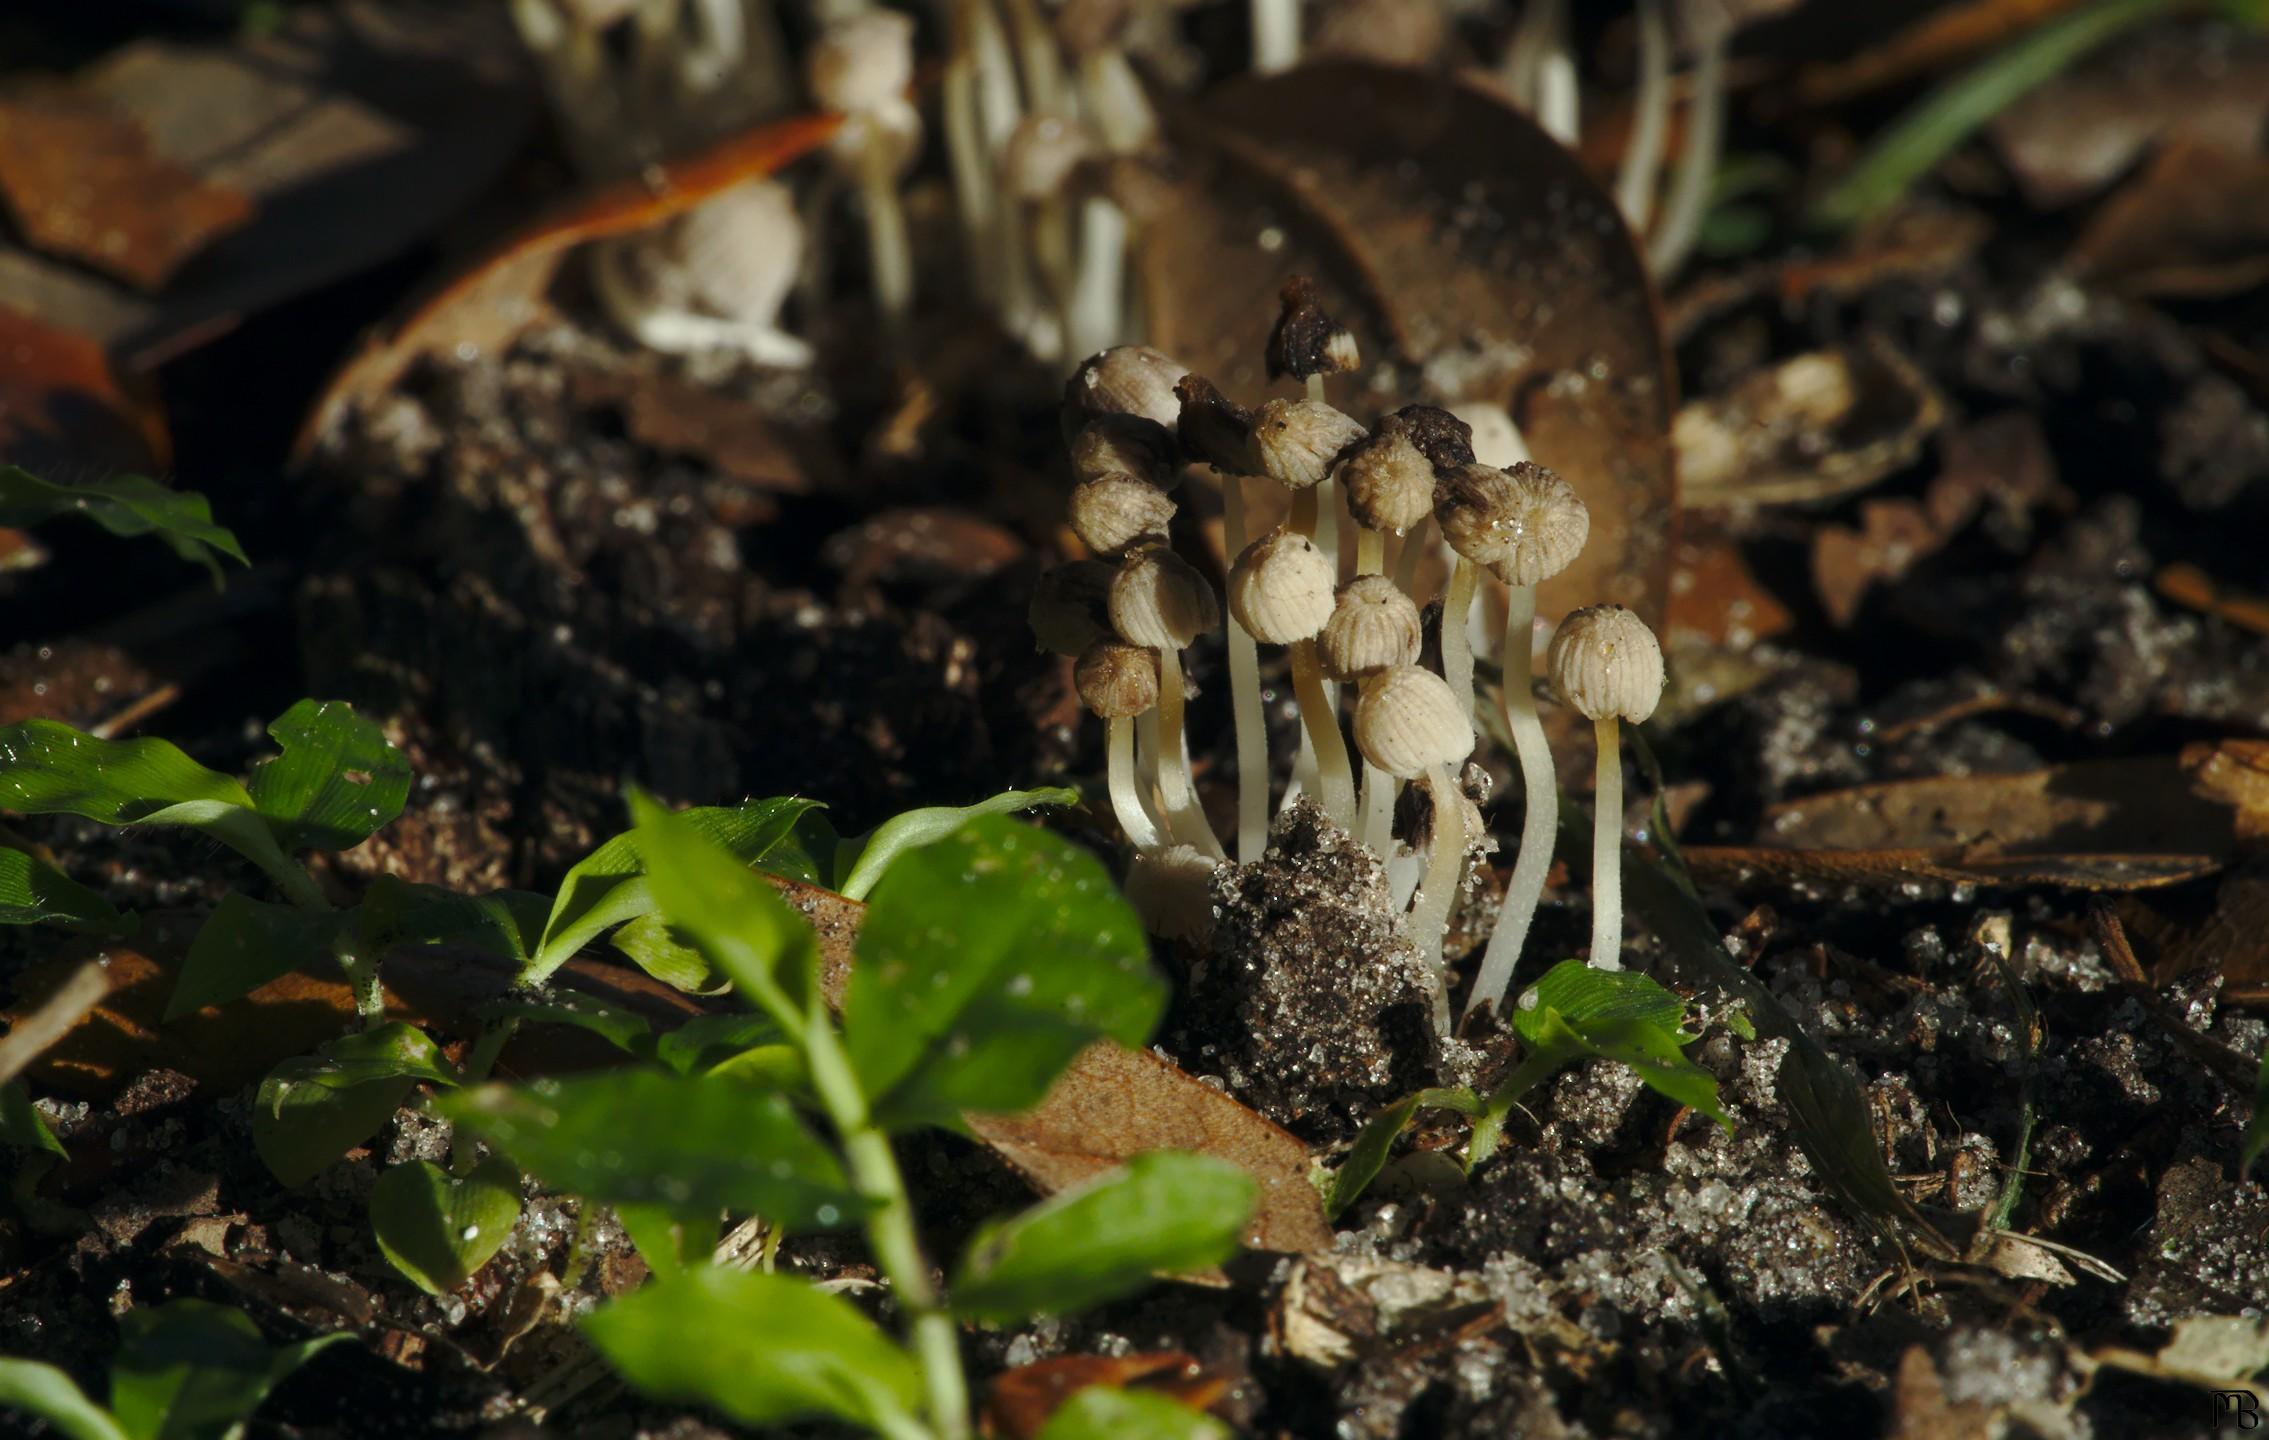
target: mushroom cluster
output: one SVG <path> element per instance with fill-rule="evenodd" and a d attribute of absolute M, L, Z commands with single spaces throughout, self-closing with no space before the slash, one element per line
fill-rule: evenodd
<path fill-rule="evenodd" d="M 1302 795 L 1384 861 L 1419 875 L 1401 923 L 1433 975 L 1436 1028 L 1452 1029 L 1443 946 L 1474 839 L 1459 776 L 1477 741 L 1469 623 L 1487 573 L 1505 587 L 1503 720 L 1514 745 L 1526 799 L 1520 852 L 1465 1012 L 1501 1004 L 1544 886 L 1557 827 L 1557 789 L 1532 681 L 1536 587 L 1569 567 L 1588 539 L 1589 513 L 1570 484 L 1526 456 L 1516 433 L 1483 442 L 1499 467 L 1477 458 L 1473 428 L 1445 409 L 1411 404 L 1366 424 L 1329 403 L 1324 379 L 1360 367 L 1356 338 L 1322 309 L 1312 283 L 1289 281 L 1266 355 L 1270 375 L 1302 381 L 1306 393 L 1245 409 L 1156 349 L 1125 345 L 1090 356 L 1068 382 L 1062 416 L 1074 473 L 1069 526 L 1093 555 L 1045 574 L 1032 600 L 1031 623 L 1042 647 L 1072 657 L 1080 700 L 1106 722 L 1110 802 L 1135 856 L 1130 885 L 1159 933 L 1202 942 L 1211 870 L 1231 861 L 1196 791 L 1185 730 L 1186 654 L 1221 630 L 1236 733 L 1236 862 L 1262 859 L 1271 809 Z M 1620 967 L 1621 724 L 1650 716 L 1665 683 L 1661 653 L 1649 628 L 1630 610 L 1604 605 L 1570 613 L 1548 646 L 1550 688 L 1598 727 L 1593 965 Z M 1220 483 L 1228 565 L 1224 606 L 1207 577 L 1170 547 L 1176 487 L 1190 465 L 1210 466 Z M 1261 684 L 1261 647 L 1283 647 L 1302 730 L 1299 758 L 1281 791 L 1272 793 Z M 1446 544 L 1450 562 L 1438 631 L 1439 672 L 1425 667 L 1421 558 Z M 1404 847 L 1393 836 L 1397 794 L 1404 784 L 1423 786 L 1431 813 Z M 1287 491 L 1285 523 L 1252 535 L 1253 484 Z"/>

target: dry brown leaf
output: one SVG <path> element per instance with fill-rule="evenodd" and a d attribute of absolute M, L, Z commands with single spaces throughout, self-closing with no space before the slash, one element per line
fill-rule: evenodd
<path fill-rule="evenodd" d="M 1755 577 L 1738 547 L 1727 538 L 1705 540 L 1689 535 L 1677 548 L 1664 632 L 1665 643 L 1673 647 L 1689 644 L 1745 650 L 1757 642 L 1785 632 L 1794 621 L 1789 609 Z"/>
<path fill-rule="evenodd" d="M 1064 1403 L 1082 1390 L 1096 1386 L 1142 1390 L 1168 1397 L 1194 1411 L 1205 1411 L 1229 1388 L 1227 1379 L 1208 1373 L 1195 1357 L 1181 1352 L 1148 1352 L 1122 1356 L 1068 1355 L 1021 1366 L 1004 1372 L 990 1383 L 980 1418 L 982 1434 L 990 1440 L 1034 1440 Z"/>
<path fill-rule="evenodd" d="M 1937 390 L 1911 361 L 1878 336 L 1863 343 L 1791 357 L 1747 378 L 1726 393 L 1690 402 L 1679 411 L 1673 431 L 1682 501 L 1690 509 L 1828 501 L 1858 492 L 1913 461 L 1942 421 L 1945 406 Z"/>
<path fill-rule="evenodd" d="M 98 99 L 59 85 L 42 85 L 0 101 L 0 196 L 25 242 L 54 257 L 78 262 L 150 293 L 161 291 L 185 263 L 253 216 L 252 200 L 233 186 L 212 182 L 157 153 L 150 136 L 135 118 Z"/>
<path fill-rule="evenodd" d="M 2186 747 L 2180 760 L 2196 793 L 2218 803 L 2234 807 L 2234 829 L 2240 843 L 2252 844 L 2269 840 L 2269 741 L 2234 739 Z"/>
<path fill-rule="evenodd" d="M 2232 590 L 2222 586 L 2197 566 L 2185 562 L 2168 566 L 2154 577 L 2154 588 L 2165 598 L 2260 634 L 2269 634 L 2269 597 Z"/>
<path fill-rule="evenodd" d="M 1739 891 L 1796 886 L 1859 885 L 1888 890 L 1917 881 L 2016 887 L 2045 886 L 2091 891 L 2133 891 L 2175 885 L 2213 874 L 2220 862 L 2206 855 L 2093 853 L 2006 855 L 1994 850 L 1954 848 L 1791 849 L 1757 846 L 1687 846 L 1682 851 L 1692 872 L 1701 881 Z"/>
<path fill-rule="evenodd" d="M 684 161 L 657 168 L 652 177 L 608 185 L 576 198 L 497 245 L 419 304 L 388 334 L 375 338 L 328 383 L 294 446 L 295 459 L 304 460 L 315 445 L 348 411 L 381 398 L 415 363 L 430 356 L 496 355 L 544 314 L 545 294 L 569 252 L 591 240 L 650 227 L 741 181 L 768 174 L 824 143 L 840 124 L 839 117 L 801 115 L 730 138 Z"/>
<path fill-rule="evenodd" d="M 1878 581 L 1895 581 L 1917 562 L 1938 550 L 1948 537 L 1913 499 L 1898 498 L 1863 502 L 1860 527 L 1824 524 L 1815 531 L 1811 560 L 1814 588 L 1829 619 L 1837 627 L 1849 627 L 1856 618 L 1866 592 Z"/>
<path fill-rule="evenodd" d="M 1566 150 L 1499 98 L 1459 79 L 1331 59 L 1276 76 L 1241 78 L 1168 119 L 1179 175 L 1162 220 L 1144 228 L 1138 266 L 1153 342 L 1247 403 L 1264 394 L 1263 344 L 1276 317 L 1278 286 L 1292 273 L 1316 278 L 1330 310 L 1357 335 L 1371 387 L 1394 402 L 1488 400 L 1508 407 L 1536 458 L 1562 472 L 1592 508 L 1592 537 L 1573 570 L 1543 587 L 1539 608 L 1550 619 L 1579 604 L 1619 600 L 1659 622 L 1668 584 L 1676 499 L 1666 436 L 1675 387 L 1653 286 L 1610 198 Z M 1345 381 L 1332 393 L 1363 417 L 1379 404 Z"/>
<path fill-rule="evenodd" d="M 1993 231 L 1992 223 L 1980 213 L 1909 201 L 1852 236 L 1843 247 L 1831 255 L 1771 260 L 1730 272 L 1706 274 L 1681 288 L 1671 303 L 1668 328 L 1674 342 L 1682 343 L 1709 318 L 1749 302 L 1768 299 L 1790 312 L 1816 295 L 1848 300 L 1894 280 L 1924 287 L 1944 282 L 1970 259 Z"/>
<path fill-rule="evenodd" d="M 1887 38 L 1857 48 L 1846 57 L 1809 64 L 1796 77 L 1796 97 L 1807 105 L 1830 105 L 1895 84 L 1944 70 L 2072 7 L 2078 0 L 1968 0 L 1929 12 Z"/>
<path fill-rule="evenodd" d="M 161 472 L 170 463 L 170 443 L 164 416 L 152 384 L 118 375 L 101 345 L 83 334 L 56 326 L 33 314 L 0 304 L 0 455 L 37 473 L 83 473 L 88 468 L 143 473 Z"/>
<path fill-rule="evenodd" d="M 2178 143 L 2162 148 L 2146 170 L 2098 208 L 2066 259 L 2076 275 L 2138 294 L 2202 300 L 2242 292 L 2269 279 L 2269 156 L 2258 152 L 2235 154 L 2218 148 Z"/>

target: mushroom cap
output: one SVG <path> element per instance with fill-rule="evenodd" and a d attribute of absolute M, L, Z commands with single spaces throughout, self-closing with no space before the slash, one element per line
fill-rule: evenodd
<path fill-rule="evenodd" d="M 1347 495 L 1350 509 L 1358 525 L 1382 533 L 1404 534 L 1432 511 L 1436 478 L 1434 466 L 1410 438 L 1406 427 L 1393 424 L 1390 416 L 1371 436 L 1348 451 L 1335 472 Z"/>
<path fill-rule="evenodd" d="M 1080 481 L 1090 481 L 1103 474 L 1116 472 L 1137 476 L 1167 490 L 1180 482 L 1182 465 L 1179 442 L 1169 428 L 1143 416 L 1107 413 L 1088 420 L 1069 444 L 1074 473 Z"/>
<path fill-rule="evenodd" d="M 1075 687 L 1084 706 L 1104 719 L 1126 719 L 1145 713 L 1156 705 L 1159 695 L 1159 667 L 1155 651 L 1115 639 L 1098 640 L 1081 653 L 1074 667 Z"/>
<path fill-rule="evenodd" d="M 1010 134 L 1001 159 L 1003 175 L 1010 192 L 1023 201 L 1039 201 L 1062 192 L 1075 169 L 1096 152 L 1093 136 L 1078 122 L 1054 115 L 1032 114 L 1021 120 Z"/>
<path fill-rule="evenodd" d="M 1438 766 L 1460 764 L 1474 749 L 1475 737 L 1471 720 L 1445 680 L 1431 671 L 1412 664 L 1383 671 L 1365 683 L 1357 703 L 1353 728 L 1357 747 L 1369 763 L 1401 779 L 1415 779 Z"/>
<path fill-rule="evenodd" d="M 911 15 L 877 6 L 827 26 L 813 42 L 805 57 L 805 77 L 814 101 L 823 109 L 848 114 L 876 109 L 888 101 L 903 99 L 913 80 L 915 22 Z"/>
<path fill-rule="evenodd" d="M 1562 620 L 1548 647 L 1546 670 L 1552 686 L 1568 703 L 1594 722 L 1611 717 L 1641 723 L 1657 708 L 1665 682 L 1664 661 L 1655 635 L 1634 611 L 1613 604 L 1575 610 Z"/>
<path fill-rule="evenodd" d="M 1170 549 L 1155 547 L 1132 553 L 1122 562 L 1112 582 L 1107 603 L 1112 625 L 1123 640 L 1151 649 L 1177 651 L 1220 624 L 1220 607 L 1214 592 L 1202 574 Z"/>
<path fill-rule="evenodd" d="M 1108 594 L 1116 568 L 1107 562 L 1089 559 L 1060 564 L 1040 574 L 1028 608 L 1029 622 L 1040 650 L 1077 657 L 1096 641 L 1112 637 L 1108 614 Z"/>
<path fill-rule="evenodd" d="M 1252 414 L 1227 398 L 1206 377 L 1187 373 L 1174 386 L 1179 405 L 1175 427 L 1185 453 L 1229 475 L 1255 474 L 1261 467 L 1255 453 Z"/>
<path fill-rule="evenodd" d="M 1334 609 L 1319 638 L 1319 653 L 1324 671 L 1337 680 L 1355 680 L 1399 666 L 1415 664 L 1422 647 L 1422 619 L 1417 605 L 1390 579 L 1381 575 L 1359 576 L 1340 588 Z"/>
<path fill-rule="evenodd" d="M 1303 534 L 1281 528 L 1247 547 L 1232 567 L 1228 585 L 1229 607 L 1237 622 L 1263 644 L 1292 644 L 1317 636 L 1333 613 L 1337 565 Z"/>
<path fill-rule="evenodd" d="M 1464 558 L 1490 569 L 1510 585 L 1534 585 L 1561 572 L 1577 557 L 1588 535 L 1589 511 L 1567 483 L 1546 467 L 1523 461 L 1505 471 L 1474 464 L 1452 472 L 1435 489 L 1436 512 L 1448 543 Z"/>
<path fill-rule="evenodd" d="M 734 185 L 689 210 L 662 227 L 654 241 L 681 274 L 687 297 L 703 312 L 730 319 L 775 324 L 802 262 L 804 231 L 791 191 L 783 183 L 767 177 Z"/>
<path fill-rule="evenodd" d="M 1312 488 L 1328 476 L 1342 453 L 1368 435 L 1365 427 L 1333 406 L 1317 401 L 1273 399 L 1260 406 L 1252 429 L 1252 444 L 1261 472 L 1292 490 Z"/>
<path fill-rule="evenodd" d="M 1303 380 L 1313 375 L 1351 372 L 1361 364 L 1356 338 L 1321 306 L 1321 289 L 1307 276 L 1294 275 L 1286 281 L 1280 293 L 1280 315 L 1272 331 L 1264 357 L 1270 379 L 1288 375 Z"/>
<path fill-rule="evenodd" d="M 1175 391 L 1176 384 L 1188 373 L 1187 368 L 1161 351 L 1143 345 L 1125 345 L 1098 352 L 1084 360 L 1066 383 L 1063 402 L 1064 421 L 1068 440 L 1096 417 L 1106 415 L 1133 415 L 1151 420 L 1171 432 L 1178 426 L 1182 403 Z"/>
<path fill-rule="evenodd" d="M 910 169 L 919 155 L 923 131 L 920 112 L 912 102 L 893 95 L 869 107 L 849 112 L 840 128 L 828 142 L 830 162 L 854 174 L 864 162 L 870 146 L 882 148 L 890 176 L 901 177 Z"/>
<path fill-rule="evenodd" d="M 1214 916 L 1210 882 L 1219 863 L 1189 844 L 1177 844 L 1137 853 L 1128 870 L 1124 888 L 1128 900 L 1151 933 L 1170 940 L 1202 940 L 1211 932 Z"/>
<path fill-rule="evenodd" d="M 1393 412 L 1382 420 L 1381 429 L 1391 428 L 1407 437 L 1438 470 L 1447 470 L 1475 462 L 1473 427 L 1454 413 L 1436 406 L 1413 404 Z"/>
<path fill-rule="evenodd" d="M 1165 492 L 1142 478 L 1124 473 L 1105 473 L 1074 488 L 1068 508 L 1069 525 L 1084 544 L 1101 556 L 1118 556 L 1144 539 L 1164 539 L 1177 506 Z"/>

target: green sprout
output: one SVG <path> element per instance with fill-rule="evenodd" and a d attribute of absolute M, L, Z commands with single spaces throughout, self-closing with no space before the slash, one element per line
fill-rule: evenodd
<path fill-rule="evenodd" d="M 223 584 L 222 555 L 242 565 L 250 563 L 233 533 L 213 522 L 210 504 L 202 494 L 171 489 L 148 477 L 126 474 L 69 486 L 46 481 L 17 466 L 0 466 L 0 526 L 27 527 L 62 515 L 82 515 L 114 535 L 129 538 L 153 535 L 183 559 L 205 566 L 218 589 Z"/>

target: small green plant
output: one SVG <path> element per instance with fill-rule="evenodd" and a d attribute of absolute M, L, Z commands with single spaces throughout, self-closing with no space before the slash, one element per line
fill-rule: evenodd
<path fill-rule="evenodd" d="M 1598 969 L 1574 959 L 1561 962 L 1521 995 L 1510 1015 L 1524 1047 L 1523 1059 L 1485 1096 L 1464 1087 L 1431 1089 L 1403 1098 L 1374 1116 L 1357 1138 L 1328 1187 L 1326 1209 L 1334 1218 L 1355 1202 L 1383 1168 L 1395 1140 L 1420 1108 L 1449 1109 L 1474 1120 L 1466 1157 L 1468 1170 L 1488 1159 L 1498 1146 L 1507 1117 L 1524 1095 L 1568 1065 L 1587 1058 L 1608 1059 L 1632 1068 L 1651 1089 L 1710 1117 L 1730 1131 L 1731 1123 L 1719 1103 L 1717 1080 L 1685 1057 L 1681 1049 L 1699 1037 L 1685 1028 L 1685 1007 L 1678 997 L 1642 973 Z"/>
<path fill-rule="evenodd" d="M 69 486 L 48 482 L 17 466 L 0 466 L 0 526 L 28 527 L 59 516 L 82 515 L 116 536 L 127 537 L 154 536 L 185 560 L 205 566 L 218 588 L 223 582 L 220 556 L 247 565 L 248 561 L 233 532 L 214 523 L 208 501 L 198 493 L 171 489 L 148 477 L 126 474 Z"/>
<path fill-rule="evenodd" d="M 1223 1161 L 1177 1153 L 1154 1153 L 979 1233 L 942 1292 L 921 1249 L 891 1137 L 929 1125 L 956 1126 L 963 1111 L 1012 1111 L 1036 1104 L 1079 1050 L 1101 1037 L 1141 1045 L 1163 1011 L 1165 985 L 1150 967 L 1140 925 L 1095 859 L 1051 835 L 995 817 L 976 818 L 899 857 L 873 890 L 839 1022 L 820 991 L 816 939 L 805 921 L 719 837 L 715 816 L 673 815 L 636 796 L 630 845 L 652 914 L 754 1010 L 695 1036 L 653 1037 L 629 1017 L 589 1005 L 548 1017 L 596 1029 L 648 1063 L 622 1074 L 470 1089 L 438 1099 L 434 1108 L 556 1187 L 616 1208 L 655 1270 L 656 1283 L 591 1315 L 585 1330 L 623 1377 L 656 1396 L 699 1401 L 751 1426 L 825 1417 L 891 1437 L 966 1436 L 971 1418 L 957 1339 L 960 1321 L 1008 1321 L 1084 1307 L 1136 1289 L 1157 1272 L 1207 1268 L 1232 1253 L 1258 1195 L 1252 1178 Z M 743 1273 L 708 1262 L 723 1212 L 756 1213 L 780 1231 L 860 1227 L 906 1327 L 903 1347 L 845 1300 L 781 1275 Z"/>
<path fill-rule="evenodd" d="M 339 1332 L 280 1347 L 270 1347 L 250 1319 L 237 1310 L 195 1299 L 178 1299 L 162 1305 L 135 1308 L 121 1318 L 122 1344 L 111 1366 L 108 1408 L 89 1398 L 64 1370 L 18 1358 L 0 1358 L 0 1410 L 12 1409 L 38 1416 L 71 1440 L 234 1440 L 274 1388 L 319 1350 L 352 1337 Z"/>

